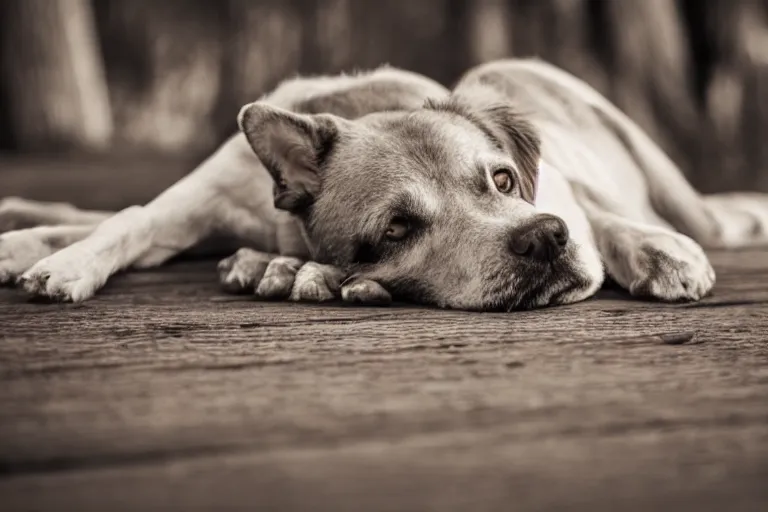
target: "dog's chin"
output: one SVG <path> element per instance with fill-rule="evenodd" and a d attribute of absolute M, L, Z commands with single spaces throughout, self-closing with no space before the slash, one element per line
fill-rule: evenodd
<path fill-rule="evenodd" d="M 572 254 L 568 253 L 553 262 L 545 264 L 535 264 L 529 265 L 509 277 L 509 281 L 504 285 L 494 287 L 498 291 L 488 298 L 489 308 L 498 311 L 507 311 L 526 310 L 573 303 L 586 299 L 593 294 L 597 285 L 594 280 L 587 277 L 585 272 L 581 272 Z"/>

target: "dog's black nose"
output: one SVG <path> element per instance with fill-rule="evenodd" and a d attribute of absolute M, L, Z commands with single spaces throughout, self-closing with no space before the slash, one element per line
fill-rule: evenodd
<path fill-rule="evenodd" d="M 552 215 L 540 214 L 528 220 L 523 224 L 514 228 L 510 233 L 510 249 L 517 255 L 527 257 L 541 261 L 550 262 L 554 260 L 561 254 L 569 239 L 568 228 L 561 219 Z"/>

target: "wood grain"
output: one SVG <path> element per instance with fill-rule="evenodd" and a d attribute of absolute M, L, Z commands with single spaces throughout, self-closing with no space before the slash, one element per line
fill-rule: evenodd
<path fill-rule="evenodd" d="M 661 305 L 631 300 L 618 291 L 603 291 L 598 298 L 578 305 L 515 314 L 477 314 L 412 307 L 364 308 L 273 303 L 223 296 L 217 288 L 213 261 L 180 261 L 163 269 L 119 276 L 94 300 L 78 306 L 30 303 L 10 289 L 0 292 L 0 495 L 5 510 L 399 510 L 685 510 L 763 510 L 768 502 L 768 251 L 711 254 L 719 273 L 715 295 L 698 304 Z"/>

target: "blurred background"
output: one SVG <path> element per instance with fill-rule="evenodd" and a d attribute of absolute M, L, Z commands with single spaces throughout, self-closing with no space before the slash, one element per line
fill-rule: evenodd
<path fill-rule="evenodd" d="M 449 86 L 470 66 L 499 57 L 540 56 L 582 77 L 624 109 L 666 149 L 700 190 L 768 189 L 768 0 L 36 0 L 1 0 L 0 11 L 0 196 L 15 194 L 58 200 L 64 187 L 79 182 L 79 193 L 66 197 L 92 207 L 118 207 L 144 201 L 188 170 L 236 129 L 235 117 L 240 105 L 253 100 L 288 76 L 369 68 L 385 63 L 423 73 Z M 102 195 L 104 187 L 115 187 L 115 182 L 125 185 L 121 195 Z"/>

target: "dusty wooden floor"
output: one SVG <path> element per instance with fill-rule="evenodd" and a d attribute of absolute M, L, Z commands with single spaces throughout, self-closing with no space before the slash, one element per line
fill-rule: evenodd
<path fill-rule="evenodd" d="M 729 510 L 768 510 L 768 250 L 712 254 L 720 279 L 714 296 L 695 305 L 661 305 L 632 301 L 610 290 L 583 304 L 516 314 L 472 314 L 405 307 L 365 308 L 269 303 L 224 297 L 217 288 L 213 261 L 181 262 L 161 270 L 118 276 L 97 299 L 78 306 L 29 303 L 12 290 L 0 290 L 0 507 L 3 511 L 302 510 L 324 511 Z M 19 182 L 7 181 L 7 189 L 20 194 Z"/>

